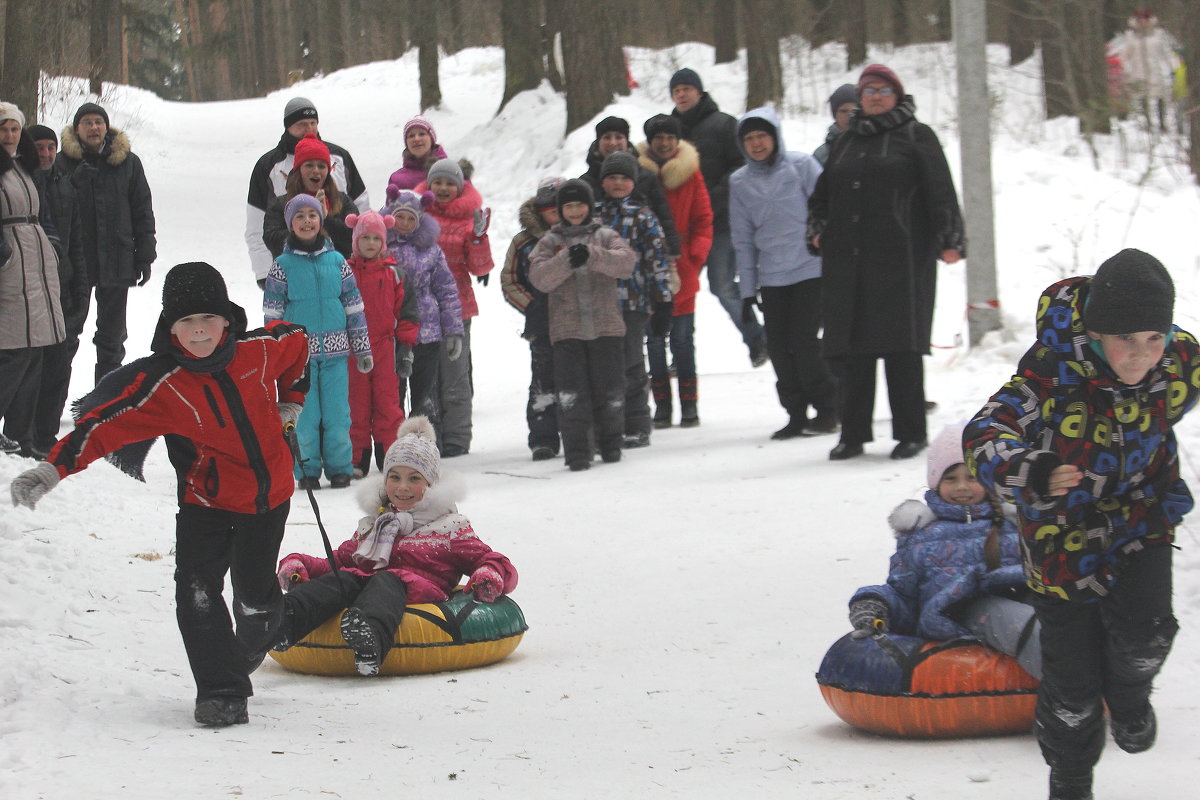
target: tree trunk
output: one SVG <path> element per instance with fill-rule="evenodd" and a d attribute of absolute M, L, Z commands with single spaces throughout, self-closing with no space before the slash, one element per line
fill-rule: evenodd
<path fill-rule="evenodd" d="M 1037 40 L 1036 33 L 1037 27 L 1032 16 L 1030 6 L 1031 0 L 1005 0 L 1003 12 L 1005 16 L 1007 44 L 1010 50 L 1009 65 L 1013 66 L 1026 60 L 1034 54 Z"/>
<path fill-rule="evenodd" d="M 503 0 L 500 13 L 502 38 L 505 64 L 505 87 L 500 109 L 502 109 L 520 92 L 537 88 L 545 74 L 543 59 L 541 19 L 541 3 L 528 0 Z"/>
<path fill-rule="evenodd" d="M 1074 112 L 1068 76 L 1065 29 L 1064 0 L 1046 0 L 1041 5 L 1044 15 L 1040 23 L 1043 67 L 1043 84 L 1046 118 L 1051 119 L 1062 116 L 1071 116 Z"/>
<path fill-rule="evenodd" d="M 567 107 L 567 132 L 580 127 L 613 101 L 614 95 L 630 93 L 625 71 L 623 51 L 611 12 L 607 7 L 583 0 L 567 5 L 560 20 L 562 27 L 562 50 Z"/>
<path fill-rule="evenodd" d="M 108 28 L 110 19 L 115 10 L 115 2 L 111 0 L 91 0 L 89 14 L 89 92 L 97 96 L 101 95 L 103 80 L 112 77 L 105 73 L 106 63 L 106 50 L 108 43 Z"/>
<path fill-rule="evenodd" d="M 1065 19 L 1070 20 L 1070 32 L 1065 38 L 1067 49 L 1071 83 L 1075 93 L 1076 110 L 1082 133 L 1109 133 L 1111 129 L 1107 88 L 1107 70 L 1103 32 L 1103 8 L 1090 0 L 1067 0 Z"/>
<path fill-rule="evenodd" d="M 747 73 L 746 108 L 750 109 L 770 104 L 781 105 L 784 96 L 779 41 L 779 5 L 773 0 L 739 0 L 738 5 L 743 23 L 743 32 L 747 53 Z"/>
<path fill-rule="evenodd" d="M 26 116 L 27 124 L 36 124 L 38 117 L 38 96 L 39 60 L 42 48 L 41 19 L 44 15 L 36 4 L 10 1 L 3 16 L 4 24 L 4 42 L 2 72 L 4 99 L 17 105 Z"/>
<path fill-rule="evenodd" d="M 903 46 L 911 43 L 911 37 L 906 0 L 890 0 L 893 33 L 891 42 L 896 46 Z"/>
<path fill-rule="evenodd" d="M 731 63 L 737 60 L 738 54 L 738 17 L 736 4 L 728 0 L 717 0 L 712 15 L 714 26 L 715 64 Z"/>
<path fill-rule="evenodd" d="M 437 6 L 432 3 L 418 3 L 413 6 L 416 16 L 413 32 L 414 43 L 418 49 L 419 84 L 420 90 L 420 108 L 421 112 L 440 106 L 442 98 L 438 69 L 439 54 L 438 49 L 439 36 Z"/>
<path fill-rule="evenodd" d="M 844 21 L 845 27 L 845 39 L 847 50 L 847 70 L 851 70 L 866 64 L 867 58 L 867 30 L 865 0 L 848 0 L 838 5 L 840 12 L 845 15 Z"/>

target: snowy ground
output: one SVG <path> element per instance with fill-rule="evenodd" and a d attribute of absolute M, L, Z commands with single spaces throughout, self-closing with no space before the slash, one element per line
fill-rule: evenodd
<path fill-rule="evenodd" d="M 875 442 L 866 457 L 837 465 L 825 459 L 832 437 L 770 442 L 767 435 L 784 422 L 769 367 L 752 371 L 731 324 L 707 293 L 697 306 L 702 427 L 656 432 L 653 447 L 581 475 L 527 456 L 523 416 L 528 357 L 517 317 L 492 281 L 473 331 L 477 391 L 473 453 L 452 463 L 472 485 L 463 507 L 486 542 L 510 556 L 521 572 L 518 600 L 531 626 L 518 652 L 496 666 L 462 673 L 378 680 L 317 678 L 285 672 L 270 660 L 256 673 L 250 725 L 214 732 L 191 721 L 193 684 L 173 620 L 173 476 L 161 446 L 153 451 L 144 487 L 104 463 L 66 481 L 33 512 L 0 506 L 0 781 L 3 798 L 208 798 L 541 797 L 983 798 L 1044 796 L 1045 771 L 1032 737 L 934 742 L 882 739 L 849 729 L 823 704 L 813 677 L 824 651 L 846 629 L 845 602 L 856 586 L 882 580 L 891 548 L 886 512 L 922 489 L 925 462 L 892 463 L 886 405 L 880 400 Z M 1200 246 L 1188 232 L 1200 216 L 1198 196 L 1176 154 L 1129 127 L 1096 143 L 1099 169 L 1069 122 L 1042 123 L 1033 69 L 1009 70 L 1003 50 L 992 49 L 996 204 L 1002 308 L 1008 329 L 971 353 L 963 349 L 963 266 L 943 267 L 928 393 L 941 403 L 931 428 L 972 413 L 1006 378 L 1030 339 L 1036 292 L 1058 276 L 1088 271 L 1121 247 L 1138 246 L 1163 258 L 1179 286 L 1178 318 L 1195 331 Z M 245 185 L 252 162 L 278 139 L 282 106 L 295 93 L 313 98 L 322 113 L 322 135 L 352 150 L 376 202 L 399 158 L 398 126 L 417 109 L 415 56 L 357 67 L 258 100 L 191 105 L 166 103 L 144 92 L 113 87 L 104 99 L 114 123 L 128 130 L 154 190 L 161 251 L 153 282 L 131 293 L 130 357 L 145 354 L 166 268 L 180 261 L 207 259 L 224 270 L 235 298 L 254 313 L 258 301 L 243 243 Z M 564 103 L 547 89 L 526 93 L 493 120 L 504 77 L 500 50 L 468 50 L 442 61 L 444 108 L 430 114 L 449 152 L 476 162 L 476 183 L 495 212 L 492 241 L 498 263 L 516 226 L 516 209 L 544 175 L 581 173 L 591 127 L 562 138 Z M 1190 721 L 1200 706 L 1200 641 L 1190 623 L 1200 609 L 1200 545 L 1195 520 L 1180 530 L 1175 603 L 1184 628 L 1158 685 L 1159 745 L 1137 758 L 1109 748 L 1098 769 L 1098 798 L 1179 797 L 1200 764 Z M 709 47 L 632 52 L 632 72 L 644 87 L 606 110 L 634 123 L 670 108 L 665 83 L 675 67 L 694 66 L 724 111 L 741 112 L 745 61 L 714 68 Z M 814 51 L 788 46 L 785 137 L 793 149 L 814 149 L 829 122 L 824 97 L 851 79 L 835 46 Z M 952 57 L 944 46 L 874 52 L 897 70 L 958 168 Z M 323 490 L 317 500 L 336 544 L 360 516 L 350 493 Z M 320 552 L 320 541 L 307 498 L 297 495 L 284 548 Z M 52 122 L 67 121 L 82 97 L 76 83 L 59 83 Z M 1200 487 L 1195 458 L 1200 426 L 1182 425 L 1185 477 Z M 95 353 L 85 344 L 77 361 L 73 397 L 87 390 Z M 32 463 L 0 455 L 0 488 Z"/>

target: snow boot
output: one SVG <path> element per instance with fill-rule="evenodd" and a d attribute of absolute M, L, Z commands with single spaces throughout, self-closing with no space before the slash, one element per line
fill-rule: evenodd
<path fill-rule="evenodd" d="M 1089 773 L 1085 775 L 1066 775 L 1052 768 L 1049 780 L 1049 800 L 1095 800 L 1092 791 L 1092 775 Z"/>
<path fill-rule="evenodd" d="M 344 639 L 354 652 L 355 668 L 360 675 L 367 676 L 378 675 L 381 664 L 381 648 L 378 636 L 369 622 L 359 609 L 352 607 L 343 612 L 340 624 L 340 631 Z"/>
<path fill-rule="evenodd" d="M 245 697 L 219 696 L 196 702 L 194 716 L 196 722 L 207 727 L 226 727 L 231 725 L 248 723 L 247 701 Z"/>
<path fill-rule="evenodd" d="M 370 448 L 363 448 L 358 451 L 358 455 L 355 461 L 353 469 L 353 478 L 357 480 L 363 478 L 369 472 L 370 466 Z"/>
<path fill-rule="evenodd" d="M 688 428 L 699 426 L 700 420 L 698 413 L 698 379 L 686 379 L 679 382 L 679 393 L 681 409 L 681 427 Z"/>
<path fill-rule="evenodd" d="M 387 448 L 381 443 L 375 441 L 374 448 L 375 462 L 378 470 L 382 471 Z"/>
<path fill-rule="evenodd" d="M 1155 744 L 1157 730 L 1156 719 L 1153 707 L 1148 704 L 1145 711 L 1138 719 L 1125 723 L 1120 722 L 1115 718 L 1111 720 L 1111 730 L 1114 741 L 1120 749 L 1128 753 L 1134 754 L 1147 751 Z"/>
<path fill-rule="evenodd" d="M 651 388 L 656 407 L 653 419 L 653 424 L 656 429 L 669 428 L 672 424 L 672 417 L 673 411 L 669 380 L 656 380 L 651 381 Z"/>

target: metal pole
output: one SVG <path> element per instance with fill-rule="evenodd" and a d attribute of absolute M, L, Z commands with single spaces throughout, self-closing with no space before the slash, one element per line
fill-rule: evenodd
<path fill-rule="evenodd" d="M 992 197 L 990 123 L 990 99 L 987 80 L 985 0 L 953 0 L 952 13 L 957 62 L 958 103 L 965 230 L 969 255 L 966 266 L 969 337 L 971 345 L 977 345 L 985 334 L 1001 328 L 995 260 L 994 215 Z"/>

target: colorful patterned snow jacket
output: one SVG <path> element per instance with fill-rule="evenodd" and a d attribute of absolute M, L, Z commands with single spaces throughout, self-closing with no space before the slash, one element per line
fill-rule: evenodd
<path fill-rule="evenodd" d="M 677 316 L 695 313 L 695 298 L 700 286 L 700 272 L 707 259 L 713 237 L 713 212 L 701 169 L 699 153 L 691 143 L 680 140 L 676 155 L 660 165 L 651 154 L 648 141 L 639 145 L 639 164 L 656 175 L 662 183 L 679 238 L 681 252 L 675 266 L 680 279 L 680 288 L 674 299 L 673 314 Z"/>
<path fill-rule="evenodd" d="M 997 539 L 1000 566 L 992 571 L 986 567 L 985 544 L 996 522 L 997 510 L 989 503 L 965 506 L 948 503 L 933 490 L 927 490 L 924 503 L 911 499 L 899 505 L 888 517 L 897 538 L 897 549 L 891 559 L 886 585 L 863 586 L 853 596 L 850 603 L 867 598 L 881 599 L 889 608 L 889 629 L 896 633 L 940 640 L 973 635 L 950 615 L 956 604 L 990 593 L 997 593 L 1024 584 L 1017 528 L 1010 519 L 1001 518 Z"/>
<path fill-rule="evenodd" d="M 463 494 L 461 483 L 455 476 L 443 474 L 438 483 L 427 490 L 422 500 L 409 512 L 398 511 L 391 507 L 383 490 L 385 478 L 380 477 L 358 496 L 369 515 L 361 519 L 355 535 L 338 546 L 334 556 L 339 568 L 361 576 L 370 576 L 383 569 L 392 572 L 406 584 L 409 604 L 443 602 L 462 576 L 469 576 L 468 589 L 486 576 L 502 585 L 504 595 L 512 592 L 518 584 L 518 573 L 507 557 L 493 550 L 478 538 L 468 518 L 458 512 L 456 504 Z M 379 569 L 354 557 L 363 541 L 375 533 L 377 527 L 387 526 L 389 534 L 394 535 L 388 564 Z M 328 573 L 331 568 L 326 558 L 301 554 L 291 554 L 280 560 L 298 559 L 305 565 L 309 580 Z"/>
<path fill-rule="evenodd" d="M 273 262 L 265 284 L 263 306 L 266 321 L 285 319 L 305 326 L 309 337 L 310 358 L 316 360 L 356 355 L 369 355 L 371 350 L 363 302 L 350 267 L 342 256 L 335 250 L 327 236 L 315 252 L 293 249 L 290 241 L 285 245 L 284 252 Z"/>
<path fill-rule="evenodd" d="M 1090 345 L 1081 314 L 1089 289 L 1090 277 L 1072 277 L 1049 286 L 1040 297 L 1037 318 L 1038 340 L 1021 359 L 1017 372 L 974 417 L 963 434 L 970 468 L 990 491 L 1018 507 L 1028 585 L 1037 592 L 1074 601 L 1094 601 L 1106 595 L 1119 578 L 1123 556 L 1148 546 L 1168 546 L 1172 541 L 1174 528 L 1193 506 L 1192 497 L 1180 474 L 1174 426 L 1194 405 L 1200 393 L 1200 347 L 1192 335 L 1176 327 L 1161 361 L 1141 384 L 1129 386 L 1118 381 L 1109 366 Z M 1040 496 L 1035 487 L 1046 485 L 1050 471 L 1063 464 L 1073 464 L 1083 472 L 1082 482 L 1064 497 Z"/>
<path fill-rule="evenodd" d="M 630 196 L 622 199 L 604 198 L 598 206 L 597 216 L 601 223 L 617 232 L 629 245 L 637 257 L 633 275 L 618 282 L 618 306 L 623 310 L 651 312 L 655 304 L 674 300 L 668 285 L 669 272 L 662 229 L 655 215 L 648 207 L 636 202 Z"/>
<path fill-rule="evenodd" d="M 132 361 L 104 377 L 94 391 L 76 403 L 76 427 L 56 444 L 47 459 L 62 477 L 78 472 L 103 455 L 132 476 L 142 479 L 141 465 L 154 438 L 164 435 L 169 457 L 177 472 L 179 502 L 240 513 L 261 513 L 277 507 L 293 495 L 293 459 L 283 435 L 277 402 L 303 403 L 308 387 L 308 341 L 302 326 L 269 321 L 264 328 L 246 332 L 246 312 L 234 305 L 234 316 L 225 338 L 212 355 L 204 359 L 191 358 L 174 343 L 169 324 L 161 320 L 152 343 L 153 355 Z"/>
<path fill-rule="evenodd" d="M 461 307 L 462 318 L 467 319 L 478 315 L 479 311 L 472 286 L 471 277 L 488 274 L 494 267 L 487 233 L 477 239 L 473 236 L 474 212 L 483 207 L 482 197 L 470 181 L 466 180 L 459 196 L 445 204 L 436 202 L 427 209 L 423 216 L 433 215 L 441 229 L 438 241 L 457 286 Z M 428 186 L 423 182 L 414 191 L 421 195 L 428 190 Z"/>
<path fill-rule="evenodd" d="M 443 252 L 437 243 L 440 231 L 437 221 L 427 214 L 422 214 L 416 229 L 410 234 L 402 234 L 394 229 L 388 229 L 387 244 L 390 254 L 406 278 L 406 291 L 415 294 L 419 315 L 418 344 L 427 344 L 440 341 L 448 335 L 463 335 L 464 329 L 460 301 L 456 284 Z"/>

